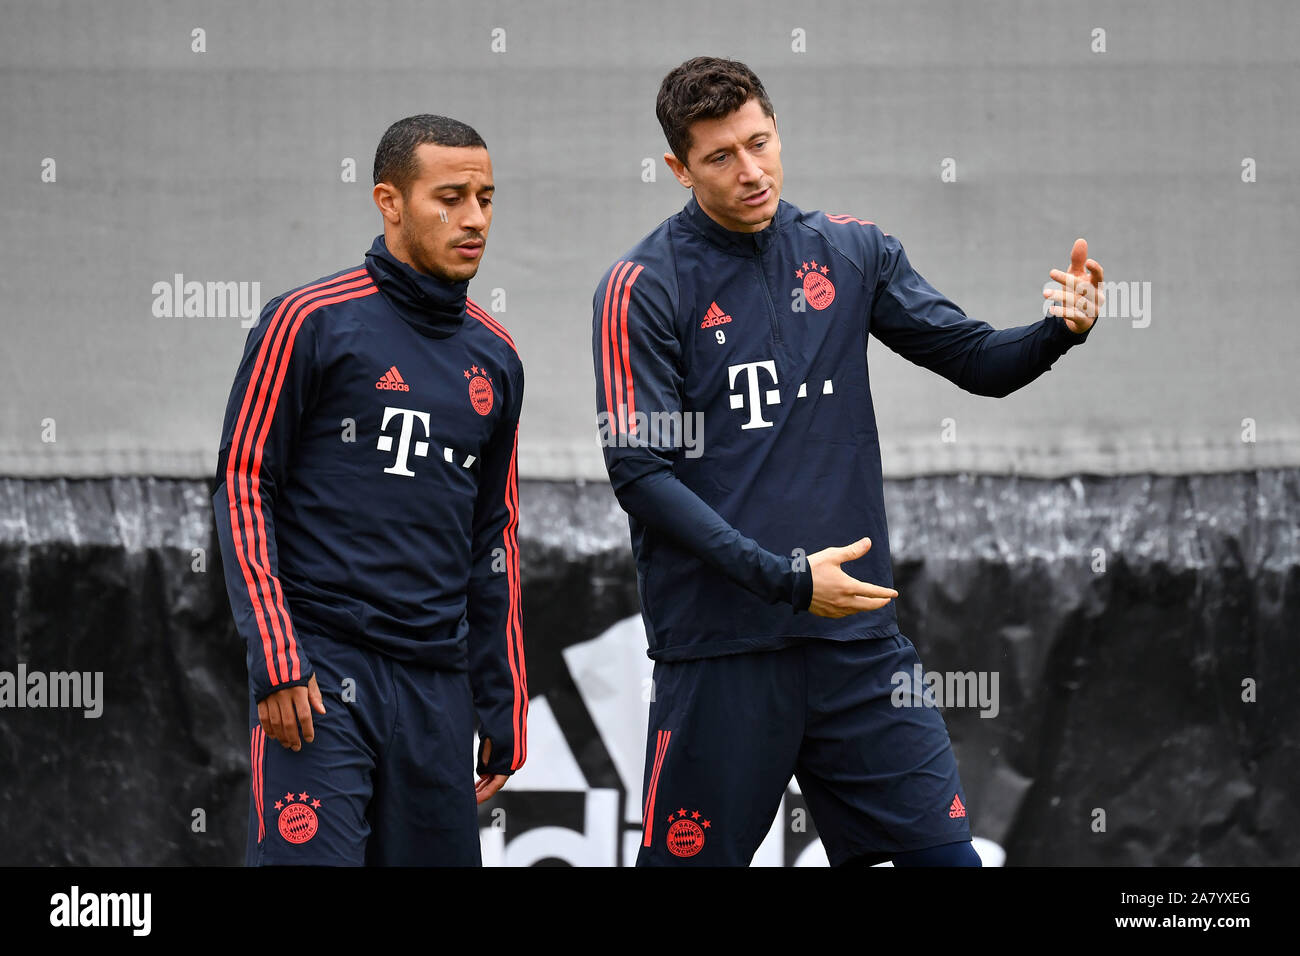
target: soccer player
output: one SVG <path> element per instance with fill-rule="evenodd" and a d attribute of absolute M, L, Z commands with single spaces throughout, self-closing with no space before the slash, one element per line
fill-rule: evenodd
<path fill-rule="evenodd" d="M 525 761 L 528 700 L 521 625 L 516 449 L 524 376 L 514 344 L 502 325 L 466 296 L 481 261 L 492 218 L 493 176 L 488 149 L 473 128 L 445 116 L 417 115 L 396 122 L 384 134 L 375 153 L 373 198 L 384 224 L 362 264 L 301 287 L 269 302 L 248 337 L 226 410 L 213 499 L 231 609 L 247 650 L 252 782 L 248 864 L 379 864 L 481 865 L 475 805 L 492 796 Z M 480 734 L 475 783 L 473 735 Z"/>
<path fill-rule="evenodd" d="M 1028 384 L 1087 336 L 1100 307 L 1101 268 L 1076 241 L 1069 272 L 1050 271 L 1066 288 L 1052 292 L 1050 315 L 1031 325 L 999 331 L 966 315 L 913 270 L 898 239 L 854 216 L 802 211 L 781 199 L 783 175 L 774 109 L 759 79 L 741 62 L 699 56 L 670 71 L 658 91 L 657 114 L 670 148 L 663 158 L 692 198 L 607 270 L 594 295 L 593 337 L 598 421 L 610 481 L 629 521 L 654 678 L 646 754 L 643 837 L 637 864 L 747 864 L 769 828 L 791 775 L 797 778 L 832 864 L 980 865 L 970 842 L 967 801 L 942 715 L 932 706 L 892 707 L 895 674 L 912 675 L 920 660 L 896 619 L 878 440 L 866 357 L 869 333 L 903 356 L 975 394 L 1002 397 Z"/>

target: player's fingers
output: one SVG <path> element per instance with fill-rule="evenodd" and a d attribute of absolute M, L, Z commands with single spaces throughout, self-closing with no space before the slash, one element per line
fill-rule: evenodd
<path fill-rule="evenodd" d="M 1087 309 L 1087 301 L 1086 296 L 1080 293 L 1070 293 L 1069 298 L 1068 306 L 1075 314 L 1086 315 Z"/>
<path fill-rule="evenodd" d="M 855 596 L 849 605 L 849 613 L 855 613 L 876 610 L 885 606 L 890 602 L 891 598 L 883 598 L 859 596 Z"/>
<path fill-rule="evenodd" d="M 1099 287 L 1103 281 L 1103 270 L 1101 265 L 1095 260 L 1089 258 L 1086 264 L 1093 282 Z"/>
<path fill-rule="evenodd" d="M 1100 289 L 1089 282 L 1083 289 L 1083 307 L 1085 314 L 1089 317 L 1095 317 L 1099 315 L 1103 299 Z"/>
<path fill-rule="evenodd" d="M 873 598 L 893 598 L 898 596 L 898 592 L 894 589 L 867 583 L 863 583 L 857 592 L 858 596 Z"/>
<path fill-rule="evenodd" d="M 846 595 L 830 604 L 823 616 L 836 619 L 866 611 L 876 610 L 888 604 L 891 598 L 884 598 L 868 597 L 857 595 Z"/>
<path fill-rule="evenodd" d="M 302 729 L 303 741 L 308 744 L 314 740 L 314 727 L 311 712 L 309 689 L 305 687 L 294 688 L 293 699 L 295 712 Z"/>
<path fill-rule="evenodd" d="M 476 788 L 476 802 L 481 804 L 496 794 L 506 782 L 509 776 L 497 774 L 489 777 L 481 778 Z"/>
<path fill-rule="evenodd" d="M 846 574 L 845 588 L 841 595 L 845 597 L 856 597 L 861 596 L 875 598 L 892 598 L 898 596 L 898 592 L 892 588 L 876 585 L 869 582 L 861 581 Z"/>
<path fill-rule="evenodd" d="M 314 675 L 310 679 L 308 687 L 308 695 L 311 706 L 313 710 L 322 715 L 326 713 L 321 692 L 320 691 Z"/>
<path fill-rule="evenodd" d="M 290 749 L 296 751 L 301 750 L 301 743 L 299 737 L 296 718 L 294 712 L 292 694 L 278 694 L 277 699 L 280 715 L 282 742 Z"/>
<path fill-rule="evenodd" d="M 265 735 L 274 737 L 270 723 L 267 706 L 265 700 L 257 702 L 257 710 L 259 723 Z"/>
<path fill-rule="evenodd" d="M 1085 315 L 1091 318 L 1097 316 L 1099 309 L 1099 301 L 1098 303 L 1099 290 L 1094 286 L 1089 283 L 1084 296 L 1084 307 Z"/>
<path fill-rule="evenodd" d="M 289 745 L 286 738 L 283 716 L 280 706 L 281 694 L 277 693 L 267 699 L 268 707 L 268 718 L 272 727 L 272 736 L 283 746 L 287 748 Z"/>
<path fill-rule="evenodd" d="M 265 699 L 266 711 L 266 720 L 268 727 L 268 734 L 278 742 L 286 746 L 284 739 L 281 716 L 279 708 L 279 693 L 272 695 Z"/>
<path fill-rule="evenodd" d="M 1049 313 L 1055 315 L 1065 315 L 1067 309 L 1073 309 L 1084 315 L 1091 316 L 1089 303 L 1091 302 L 1090 293 L 1080 286 L 1079 291 L 1073 292 L 1058 290 L 1047 293 L 1044 297 L 1060 306 L 1049 309 Z M 1094 295 L 1096 290 L 1089 285 L 1086 289 L 1091 289 Z"/>
<path fill-rule="evenodd" d="M 1049 273 L 1049 277 L 1058 282 L 1068 290 L 1071 290 L 1079 280 L 1078 276 L 1063 271 L 1058 269 L 1052 269 Z"/>

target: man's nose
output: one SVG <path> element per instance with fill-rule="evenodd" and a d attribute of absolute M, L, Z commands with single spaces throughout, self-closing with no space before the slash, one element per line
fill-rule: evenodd
<path fill-rule="evenodd" d="M 739 174 L 743 182 L 760 179 L 762 175 L 762 169 L 747 151 L 743 150 L 738 153 L 739 161 Z"/>

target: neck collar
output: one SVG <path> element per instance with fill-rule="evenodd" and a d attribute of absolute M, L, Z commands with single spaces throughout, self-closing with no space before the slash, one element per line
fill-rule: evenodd
<path fill-rule="evenodd" d="M 712 219 L 699 205 L 693 192 L 683 211 L 687 220 L 704 238 L 723 250 L 740 255 L 751 255 L 763 253 L 776 241 L 791 215 L 791 207 L 783 200 L 779 200 L 777 212 L 768 226 L 754 233 L 738 232 L 727 229 Z"/>
<path fill-rule="evenodd" d="M 383 235 L 378 235 L 366 255 L 366 268 L 381 291 L 397 308 L 398 313 L 417 331 L 429 337 L 444 338 L 457 332 L 465 322 L 468 280 L 453 282 L 422 273 L 396 258 L 387 248 Z"/>

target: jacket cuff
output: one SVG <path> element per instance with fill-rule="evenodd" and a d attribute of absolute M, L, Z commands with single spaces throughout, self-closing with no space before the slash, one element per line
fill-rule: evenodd
<path fill-rule="evenodd" d="M 813 593 L 813 581 L 811 568 L 805 560 L 803 569 L 794 571 L 795 578 L 793 586 L 792 604 L 796 611 L 805 611 L 809 609 Z"/>
<path fill-rule="evenodd" d="M 256 701 L 260 702 L 264 700 L 272 694 L 284 689 L 300 686 L 308 686 L 310 679 L 314 676 L 314 672 L 304 677 L 297 680 L 290 680 L 278 683 L 272 686 L 262 685 L 255 687 L 254 692 Z"/>
<path fill-rule="evenodd" d="M 1071 331 L 1062 316 L 1052 315 L 1048 317 L 1054 325 L 1052 337 L 1054 341 L 1058 342 L 1063 349 L 1067 349 L 1075 345 L 1081 344 L 1086 341 L 1091 331 L 1095 328 L 1099 318 L 1095 319 L 1087 331 L 1081 334 Z"/>
<path fill-rule="evenodd" d="M 509 748 L 499 745 L 497 740 L 492 740 L 492 758 L 486 765 L 483 760 L 484 743 L 491 738 L 481 733 L 476 758 L 476 772 L 479 776 L 494 775 L 502 775 L 511 776 L 515 771 L 510 766 L 513 747 Z"/>

